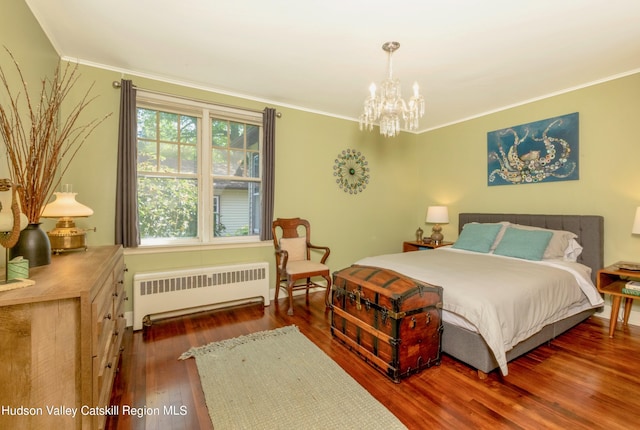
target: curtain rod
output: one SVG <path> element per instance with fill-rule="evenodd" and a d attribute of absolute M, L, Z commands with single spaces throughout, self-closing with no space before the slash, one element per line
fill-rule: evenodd
<path fill-rule="evenodd" d="M 225 104 L 203 100 L 193 99 L 180 96 L 173 94 L 140 88 L 135 85 L 133 85 L 134 88 L 151 93 L 159 95 L 174 97 L 180 98 L 188 100 L 192 100 L 203 103 L 212 104 L 212 103 L 220 106 L 229 108 L 242 109 L 253 112 L 258 113 L 263 113 L 263 111 L 253 109 L 243 108 L 238 107 L 233 105 Z M 113 81 L 112 84 L 113 88 L 120 89 L 121 87 L 121 81 Z M 281 118 L 283 113 L 280 112 L 276 112 L 276 117 Z"/>

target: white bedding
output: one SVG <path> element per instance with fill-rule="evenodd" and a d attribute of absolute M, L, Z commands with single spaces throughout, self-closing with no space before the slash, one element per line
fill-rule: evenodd
<path fill-rule="evenodd" d="M 443 310 L 452 313 L 454 317 L 442 315 L 451 322 L 470 325 L 482 336 L 493 353 L 504 375 L 508 374 L 506 352 L 518 343 L 536 333 L 546 325 L 587 309 L 601 306 L 603 301 L 590 279 L 590 269 L 582 264 L 557 260 L 533 261 L 467 251 L 444 247 L 434 250 L 383 255 L 364 258 L 355 264 L 381 267 L 393 270 L 412 278 L 443 287 Z"/>

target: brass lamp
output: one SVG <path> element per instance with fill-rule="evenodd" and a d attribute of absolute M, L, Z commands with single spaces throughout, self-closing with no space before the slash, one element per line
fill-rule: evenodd
<path fill-rule="evenodd" d="M 448 208 L 445 206 L 429 206 L 427 212 L 426 223 L 436 223 L 432 228 L 432 232 L 431 236 L 432 242 L 438 245 L 442 242 L 444 238 L 442 232 L 442 227 L 439 225 L 449 223 L 448 212 Z"/>
<path fill-rule="evenodd" d="M 87 230 L 83 229 L 77 228 L 73 219 L 75 217 L 87 217 L 93 214 L 93 210 L 85 205 L 79 203 L 74 199 L 77 193 L 73 193 L 70 185 L 65 185 L 62 192 L 54 192 L 56 199 L 52 202 L 46 205 L 41 216 L 45 218 L 59 218 L 55 228 L 47 233 L 51 243 L 51 248 L 54 253 L 58 254 L 63 251 L 82 249 L 86 250 L 86 234 Z"/>

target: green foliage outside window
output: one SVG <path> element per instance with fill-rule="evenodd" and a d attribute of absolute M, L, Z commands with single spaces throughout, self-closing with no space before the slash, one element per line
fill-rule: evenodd
<path fill-rule="evenodd" d="M 190 238 L 197 237 L 198 231 L 197 221 L 198 217 L 198 183 L 193 174 L 197 173 L 197 118 L 178 114 L 141 108 L 137 109 L 138 134 L 138 169 L 140 173 L 138 179 L 138 193 L 139 225 L 141 238 Z"/>
<path fill-rule="evenodd" d="M 139 177 L 138 184 L 140 231 L 142 238 L 192 238 L 197 236 L 197 181 L 193 179 L 184 179 L 153 177 Z"/>

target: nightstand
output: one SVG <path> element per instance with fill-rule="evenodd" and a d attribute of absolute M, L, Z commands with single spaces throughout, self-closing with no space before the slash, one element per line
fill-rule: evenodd
<path fill-rule="evenodd" d="M 634 299 L 640 299 L 640 296 L 629 295 L 622 292 L 622 288 L 625 287 L 627 281 L 631 279 L 640 279 L 640 271 L 636 270 L 625 270 L 619 267 L 626 265 L 640 269 L 640 264 L 621 261 L 599 270 L 597 274 L 597 288 L 599 292 L 611 295 L 612 300 L 609 333 L 609 337 L 613 339 L 615 330 L 620 306 L 622 298 L 625 298 L 625 305 L 623 321 L 623 325 L 627 325 L 632 305 Z"/>
<path fill-rule="evenodd" d="M 438 248 L 444 246 L 449 246 L 453 244 L 453 242 L 448 242 L 444 241 L 439 244 L 431 243 L 426 243 L 414 241 L 404 241 L 403 244 L 403 252 L 420 251 L 418 250 L 433 249 Z"/>

